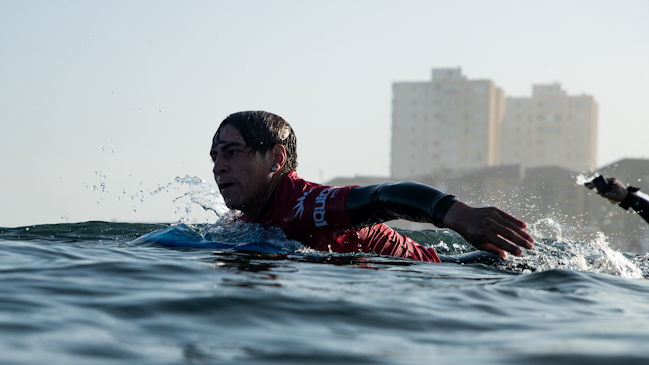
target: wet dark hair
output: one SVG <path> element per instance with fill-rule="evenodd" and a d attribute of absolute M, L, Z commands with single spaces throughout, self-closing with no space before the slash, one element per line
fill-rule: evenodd
<path fill-rule="evenodd" d="M 222 121 L 216 132 L 217 138 L 223 128 L 228 125 L 231 125 L 239 131 L 244 141 L 253 153 L 258 151 L 265 155 L 270 150 L 277 144 L 283 145 L 286 151 L 287 159 L 284 167 L 286 171 L 296 170 L 297 166 L 296 136 L 290 125 L 280 116 L 264 111 L 243 111 L 231 114 Z"/>

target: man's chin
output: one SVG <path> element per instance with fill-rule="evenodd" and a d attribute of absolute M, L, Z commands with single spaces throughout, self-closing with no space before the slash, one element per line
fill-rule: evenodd
<path fill-rule="evenodd" d="M 240 202 L 233 200 L 225 198 L 224 199 L 225 204 L 229 209 L 234 210 L 242 210 L 242 209 L 244 206 L 244 204 Z"/>

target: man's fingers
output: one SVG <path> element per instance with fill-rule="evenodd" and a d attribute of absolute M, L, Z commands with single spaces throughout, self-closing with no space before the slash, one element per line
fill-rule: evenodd
<path fill-rule="evenodd" d="M 510 222 L 521 228 L 525 228 L 527 227 L 526 223 L 503 211 L 497 208 L 493 208 L 496 215 L 499 219 L 499 221 L 503 221 Z"/>
<path fill-rule="evenodd" d="M 523 253 L 522 249 L 505 238 L 501 237 L 501 233 L 497 233 L 495 230 L 490 233 L 482 237 L 478 242 L 474 242 L 474 246 L 482 250 L 490 252 L 498 255 L 505 259 L 505 251 L 510 253 L 516 256 L 521 256 Z M 526 242 L 522 238 L 522 242 Z M 508 230 L 503 227 L 502 229 Z"/>
<path fill-rule="evenodd" d="M 490 244 L 498 248 L 518 256 L 524 254 L 518 246 L 530 249 L 533 247 L 533 238 L 524 231 L 521 222 L 524 226 L 524 223 L 506 213 L 496 209 L 492 211 L 497 214 L 486 220 L 491 228 L 491 232 L 487 233 L 484 244 Z"/>
<path fill-rule="evenodd" d="M 523 221 L 519 220 L 512 216 L 500 210 L 496 209 L 496 213 L 495 220 L 497 225 L 494 228 L 496 233 L 513 242 L 520 246 L 530 249 L 533 248 L 534 239 L 523 229 L 527 226 Z"/>
<path fill-rule="evenodd" d="M 494 227 L 495 233 L 516 244 L 520 246 L 524 247 L 531 250 L 534 246 L 533 244 L 534 240 L 531 236 L 518 225 L 511 221 L 506 219 L 500 219 L 496 222 L 501 226 Z"/>
<path fill-rule="evenodd" d="M 519 247 L 500 237 L 496 236 L 489 244 L 490 244 L 500 249 L 510 253 L 516 256 L 520 256 L 524 253 L 523 252 Z"/>
<path fill-rule="evenodd" d="M 481 247 L 476 247 L 480 249 L 480 250 L 492 253 L 498 256 L 503 259 L 506 259 L 507 256 L 505 251 L 491 244 L 487 243 L 485 244 L 479 246 Z"/>
<path fill-rule="evenodd" d="M 526 224 L 522 221 L 495 207 L 473 208 L 466 206 L 462 219 L 458 219 L 452 227 L 457 232 L 461 234 L 466 240 L 477 248 L 497 255 L 502 258 L 505 258 L 507 252 L 520 257 L 523 253 L 522 248 L 532 249 L 534 240 L 525 230 Z"/>
<path fill-rule="evenodd" d="M 494 232 L 502 239 L 511 244 L 526 248 L 527 249 L 531 249 L 534 247 L 533 240 L 526 238 L 527 234 L 524 236 L 517 232 L 509 228 L 503 227 Z"/>

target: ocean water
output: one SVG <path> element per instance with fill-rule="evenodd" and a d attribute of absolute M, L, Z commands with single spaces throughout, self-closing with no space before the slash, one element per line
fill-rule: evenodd
<path fill-rule="evenodd" d="M 523 257 L 492 265 L 433 264 L 365 254 L 344 255 L 316 252 L 283 238 L 280 232 L 244 224 L 207 224 L 192 226 L 197 233 L 232 243 L 233 248 L 220 250 L 164 247 L 135 240 L 141 236 L 169 225 L 95 222 L 0 228 L 0 364 L 486 364 L 649 364 L 649 257 L 621 253 L 600 233 L 585 241 L 575 241 L 563 235 L 561 225 L 549 219 L 531 224 L 531 232 L 537 239 L 537 247 Z M 424 245 L 436 248 L 441 255 L 453 255 L 473 250 L 459 236 L 447 231 L 403 231 Z M 263 239 L 279 253 L 253 253 L 237 251 L 237 243 Z"/>

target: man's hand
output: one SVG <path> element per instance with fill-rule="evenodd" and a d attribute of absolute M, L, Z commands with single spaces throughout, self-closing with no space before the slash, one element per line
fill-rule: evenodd
<path fill-rule="evenodd" d="M 618 203 L 624 200 L 627 196 L 628 192 L 624 185 L 618 181 L 614 178 L 607 178 L 606 180 L 610 187 L 609 191 L 605 193 L 600 195 L 608 199 L 613 203 Z M 591 181 L 584 184 L 588 189 L 593 189 L 596 187 L 595 182 Z"/>
<path fill-rule="evenodd" d="M 455 202 L 444 216 L 444 225 L 460 234 L 463 238 L 478 249 L 496 254 L 502 258 L 506 258 L 506 251 L 520 257 L 523 252 L 518 246 L 528 249 L 532 249 L 534 240 L 530 235 L 525 232 L 526 224 L 510 215 L 495 207 L 473 208 L 461 202 Z"/>

